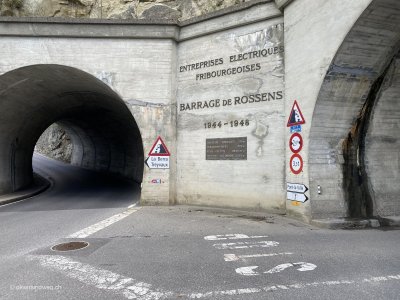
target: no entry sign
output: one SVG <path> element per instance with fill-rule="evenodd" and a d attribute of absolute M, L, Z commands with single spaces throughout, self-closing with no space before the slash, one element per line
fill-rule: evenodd
<path fill-rule="evenodd" d="M 295 174 L 299 174 L 302 171 L 303 167 L 303 161 L 302 157 L 299 154 L 295 153 L 297 154 L 293 154 L 290 160 L 290 167 L 291 171 Z"/>

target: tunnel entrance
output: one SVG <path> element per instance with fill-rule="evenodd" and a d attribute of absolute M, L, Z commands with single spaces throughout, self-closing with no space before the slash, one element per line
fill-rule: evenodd
<path fill-rule="evenodd" d="M 55 123 L 62 127 L 68 135 L 72 144 L 70 159 L 70 164 L 87 169 L 115 174 L 138 183 L 142 183 L 143 169 L 143 146 L 139 129 L 130 111 L 120 97 L 107 85 L 93 76 L 78 69 L 59 65 L 34 65 L 11 71 L 0 76 L 0 108 L 2 112 L 0 119 L 0 163 L 2 167 L 0 171 L 0 194 L 10 193 L 30 185 L 33 177 L 32 166 L 32 157 L 37 141 L 46 128 Z"/>

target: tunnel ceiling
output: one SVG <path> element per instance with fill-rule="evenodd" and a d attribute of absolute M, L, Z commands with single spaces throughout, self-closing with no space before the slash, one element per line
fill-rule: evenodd
<path fill-rule="evenodd" d="M 119 96 L 110 88 L 100 80 L 89 74 L 74 68 L 57 65 L 35 65 L 18 69 L 0 76 L 0 108 L 2 112 L 0 119 L 0 161 L 2 166 L 9 166 L 0 169 L 0 193 L 13 191 L 29 184 L 32 178 L 32 158 L 33 150 L 37 140 L 45 129 L 54 122 L 60 123 L 71 136 L 74 147 L 72 155 L 72 164 L 96 170 L 116 173 L 141 183 L 143 170 L 143 148 L 139 129 L 131 113 Z"/>

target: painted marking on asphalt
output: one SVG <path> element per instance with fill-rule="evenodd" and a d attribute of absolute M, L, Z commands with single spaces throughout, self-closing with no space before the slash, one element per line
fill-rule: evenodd
<path fill-rule="evenodd" d="M 214 244 L 213 246 L 218 249 L 222 250 L 231 249 L 240 249 L 257 248 L 261 248 L 274 247 L 279 245 L 279 242 L 273 241 L 259 241 L 255 242 L 244 242 L 226 243 L 222 243 Z"/>
<path fill-rule="evenodd" d="M 284 255 L 293 255 L 293 253 L 289 252 L 283 252 L 281 253 L 276 253 L 260 254 L 244 255 L 228 254 L 224 254 L 224 260 L 227 262 L 235 261 L 244 260 L 248 258 L 253 258 L 268 257 Z"/>
<path fill-rule="evenodd" d="M 265 274 L 270 274 L 279 273 L 290 267 L 300 266 L 301 267 L 296 269 L 296 270 L 301 272 L 314 270 L 317 266 L 313 264 L 305 262 L 298 262 L 294 263 L 287 263 L 281 264 L 267 271 L 263 272 Z M 244 267 L 236 268 L 235 270 L 238 274 L 246 276 L 254 276 L 261 275 L 261 273 L 255 271 L 253 271 L 259 267 L 257 266 L 246 266 L 248 267 Z"/>
<path fill-rule="evenodd" d="M 357 281 L 353 280 L 342 280 L 328 281 L 305 283 L 296 283 L 288 285 L 276 285 L 260 288 L 249 288 L 239 289 L 220 291 L 215 291 L 203 293 L 193 293 L 187 296 L 191 299 L 212 298 L 219 296 L 234 296 L 244 294 L 254 294 L 268 292 L 272 292 L 289 290 L 309 288 L 323 286 L 331 286 L 350 285 L 363 283 L 367 284 L 372 283 L 378 283 L 396 280 L 400 280 L 400 274 L 396 275 L 390 275 L 386 276 L 374 277 L 363 279 Z"/>
<path fill-rule="evenodd" d="M 224 235 L 215 235 L 205 236 L 204 239 L 207 240 L 215 241 L 218 240 L 229 240 L 246 239 L 250 239 L 265 238 L 269 236 L 250 236 L 243 234 L 226 234 Z"/>
<path fill-rule="evenodd" d="M 139 208 L 132 207 L 121 213 L 115 215 L 111 217 L 97 223 L 81 230 L 70 235 L 69 238 L 85 238 L 109 226 L 121 220 L 140 209 L 141 208 Z"/>
<path fill-rule="evenodd" d="M 257 266 L 249 266 L 247 267 L 243 267 L 237 268 L 235 269 L 236 273 L 241 275 L 248 276 L 256 276 L 261 274 L 253 270 L 259 267 Z"/>
<path fill-rule="evenodd" d="M 284 270 L 290 267 L 299 266 L 301 267 L 297 269 L 297 270 L 301 272 L 314 270 L 317 266 L 315 264 L 304 262 L 298 262 L 294 263 L 289 263 L 281 264 L 273 268 L 268 271 L 264 272 L 266 274 L 270 274 L 282 272 Z"/>
<path fill-rule="evenodd" d="M 159 290 L 155 290 L 151 288 L 151 284 L 140 282 L 134 279 L 106 270 L 94 267 L 90 265 L 81 263 L 66 257 L 54 255 L 41 255 L 39 256 L 31 256 L 30 258 L 34 260 L 38 260 L 41 266 L 64 274 L 68 277 L 99 289 L 106 290 L 119 294 L 128 299 L 147 300 L 157 300 L 166 298 L 171 296 L 172 293 Z"/>

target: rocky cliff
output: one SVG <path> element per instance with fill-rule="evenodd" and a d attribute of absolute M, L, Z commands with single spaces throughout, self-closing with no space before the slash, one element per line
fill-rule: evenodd
<path fill-rule="evenodd" d="M 81 18 L 132 19 L 171 20 L 177 20 L 181 21 L 185 20 L 244 2 L 250 1 L 248 0 L 0 0 L 0 14 L 4 16 L 19 16 L 48 17 Z"/>

